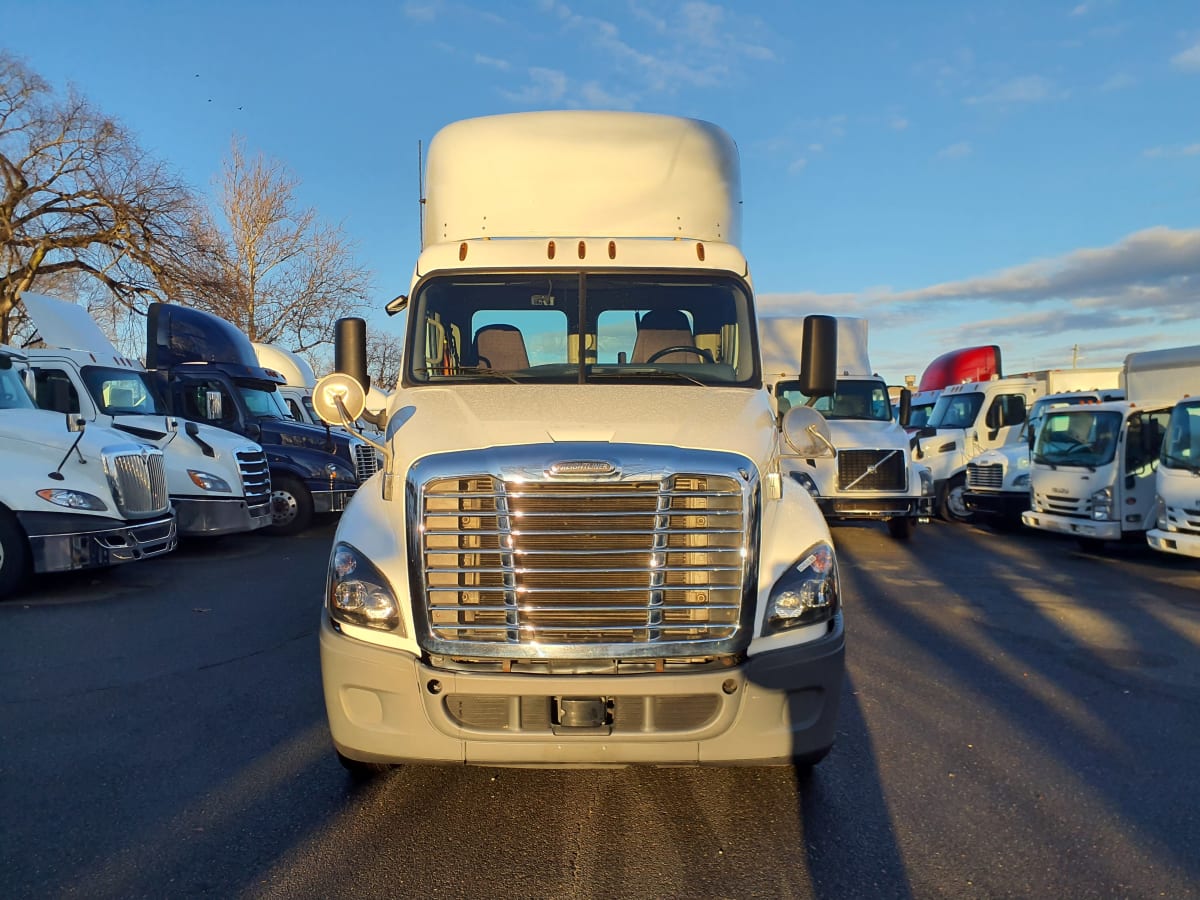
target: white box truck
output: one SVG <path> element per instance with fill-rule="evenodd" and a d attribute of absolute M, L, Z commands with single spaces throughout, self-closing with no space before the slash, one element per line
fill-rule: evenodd
<path fill-rule="evenodd" d="M 827 420 L 836 457 L 789 459 L 784 464 L 784 473 L 811 493 L 827 520 L 872 520 L 884 522 L 891 537 L 908 540 L 917 521 L 932 514 L 933 484 L 929 469 L 911 458 L 910 438 L 901 420 L 907 420 L 911 393 L 902 390 L 898 418 L 894 417 L 886 382 L 871 370 L 868 353 L 868 321 L 859 317 L 837 317 L 837 378 L 835 394 L 822 397 L 806 397 L 797 384 L 803 322 L 800 318 L 761 317 L 758 324 L 764 362 L 764 374 L 780 415 L 795 406 L 810 406 Z"/>
<path fill-rule="evenodd" d="M 1156 478 L 1155 526 L 1147 532 L 1147 540 L 1151 547 L 1164 552 L 1200 558 L 1200 346 L 1190 346 L 1176 351 L 1174 358 L 1181 376 L 1179 380 L 1184 392 L 1183 398 L 1172 409 L 1160 452 Z"/>
<path fill-rule="evenodd" d="M 914 452 L 917 459 L 930 467 L 935 484 L 937 512 L 944 520 L 969 521 L 974 516 L 965 503 L 967 463 L 987 450 L 994 449 L 1019 441 L 1021 427 L 1026 420 L 1029 407 L 1041 396 L 1065 391 L 1103 387 L 1118 378 L 1119 369 L 1048 369 L 999 378 L 947 386 L 939 397 L 925 427 L 917 432 L 921 440 Z"/>
<path fill-rule="evenodd" d="M 271 485 L 266 456 L 260 445 L 232 432 L 195 422 L 179 424 L 158 395 L 144 366 L 137 360 L 121 356 L 85 309 L 75 304 L 47 296 L 25 293 L 21 299 L 46 347 L 24 351 L 36 378 L 36 397 L 39 407 L 79 416 L 91 423 L 105 425 L 163 452 L 168 488 L 181 536 L 213 536 L 255 530 L 272 524 Z"/>
<path fill-rule="evenodd" d="M 409 296 L 389 305 L 408 310 L 401 383 L 389 400 L 385 470 L 342 514 L 332 552 L 319 642 L 329 727 L 340 759 L 353 773 L 402 762 L 548 766 L 650 764 L 814 764 L 832 745 L 844 665 L 844 632 L 837 564 L 828 528 L 809 493 L 779 471 L 783 457 L 828 454 L 828 429 L 820 415 L 800 407 L 777 421 L 762 375 L 751 283 L 739 244 L 741 201 L 737 149 L 727 134 L 709 122 L 638 112 L 554 111 L 457 121 L 438 132 L 428 152 L 423 242 Z M 342 371 L 319 381 L 313 403 L 326 419 L 354 420 L 362 408 L 365 378 L 361 329 L 338 335 Z M 810 397 L 833 391 L 836 335 L 831 317 L 810 319 L 802 383 Z"/>
<path fill-rule="evenodd" d="M 1195 347 L 1129 353 L 1119 376 L 1126 399 L 1047 411 L 1035 436 L 1031 460 L 1031 507 L 1021 519 L 1029 527 L 1075 536 L 1084 548 L 1097 551 L 1106 542 L 1136 537 L 1139 541 L 1156 520 L 1156 470 L 1172 407 L 1196 382 Z"/>
<path fill-rule="evenodd" d="M 19 589 L 28 575 L 109 566 L 165 554 L 176 547 L 176 526 L 167 490 L 162 453 L 108 428 L 87 424 L 86 420 L 36 408 L 24 354 L 0 345 L 0 453 L 4 474 L 0 481 L 0 599 Z"/>

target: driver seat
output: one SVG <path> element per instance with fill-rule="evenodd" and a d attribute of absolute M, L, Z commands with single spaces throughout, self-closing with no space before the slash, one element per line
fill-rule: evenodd
<path fill-rule="evenodd" d="M 682 311 L 671 309 L 662 309 L 648 311 L 640 320 L 631 359 L 634 364 L 647 362 L 655 353 L 670 347 L 692 347 L 696 346 L 687 318 Z M 696 363 L 705 361 L 698 354 L 685 352 L 673 352 L 660 357 L 656 362 L 673 363 Z"/>
<path fill-rule="evenodd" d="M 520 330 L 514 326 L 505 324 L 495 324 L 481 327 L 474 337 L 473 354 L 477 364 L 496 371 L 512 371 L 529 368 L 529 361 L 525 344 Z"/>

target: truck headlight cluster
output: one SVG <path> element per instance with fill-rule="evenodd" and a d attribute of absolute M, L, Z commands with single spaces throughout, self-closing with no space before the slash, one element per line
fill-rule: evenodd
<path fill-rule="evenodd" d="M 188 469 L 187 473 L 190 479 L 195 485 L 203 490 L 210 491 L 233 493 L 229 484 L 225 479 L 210 473 Z"/>
<path fill-rule="evenodd" d="M 332 481 L 339 481 L 355 482 L 355 475 L 347 467 L 332 462 L 325 465 L 325 472 L 327 477 Z"/>
<path fill-rule="evenodd" d="M 935 493 L 934 479 L 930 470 L 926 468 L 922 468 L 918 471 L 921 482 L 921 492 L 922 496 L 933 496 Z"/>
<path fill-rule="evenodd" d="M 1156 495 L 1155 502 L 1156 525 L 1159 530 L 1168 531 L 1173 531 L 1177 529 L 1170 522 L 1167 513 L 1167 508 L 1164 498 L 1160 495 Z"/>
<path fill-rule="evenodd" d="M 1090 498 L 1091 508 L 1091 518 L 1095 520 L 1106 520 L 1111 518 L 1112 510 L 1112 492 L 1110 488 L 1106 487 L 1093 493 Z"/>
<path fill-rule="evenodd" d="M 836 559 L 832 546 L 823 542 L 812 546 L 796 563 L 789 567 L 773 586 L 769 596 L 764 634 L 770 634 L 829 620 L 837 613 L 839 602 L 839 589 Z"/>
<path fill-rule="evenodd" d="M 330 614 L 334 620 L 384 631 L 393 631 L 404 634 L 396 598 L 387 580 L 363 554 L 349 544 L 339 542 L 335 546 L 329 563 L 327 602 Z"/>
<path fill-rule="evenodd" d="M 1030 486 L 1030 473 L 1024 473 L 1019 475 L 1014 479 L 1013 484 L 1014 487 L 1020 489 L 1028 489 Z"/>
<path fill-rule="evenodd" d="M 56 505 L 70 509 L 96 511 L 107 511 L 107 506 L 103 500 L 92 494 L 80 491 L 61 488 L 47 488 L 36 492 L 40 498 Z"/>

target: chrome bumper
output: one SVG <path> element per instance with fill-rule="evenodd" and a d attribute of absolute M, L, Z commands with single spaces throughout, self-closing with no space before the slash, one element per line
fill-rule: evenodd
<path fill-rule="evenodd" d="M 207 535 L 211 536 L 255 530 L 271 524 L 272 519 L 269 501 L 253 506 L 248 506 L 243 498 L 218 499 L 172 498 L 176 515 L 178 533 L 184 535 Z"/>
<path fill-rule="evenodd" d="M 28 534 L 34 572 L 40 573 L 57 572 L 109 566 L 157 556 L 173 550 L 177 543 L 176 521 L 174 514 L 132 524 L 118 520 L 66 514 L 43 514 L 17 516 Z"/>

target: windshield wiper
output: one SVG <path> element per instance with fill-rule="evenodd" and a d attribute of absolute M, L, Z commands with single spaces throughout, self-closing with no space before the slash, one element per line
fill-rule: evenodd
<path fill-rule="evenodd" d="M 639 368 L 637 369 L 624 369 L 617 371 L 598 371 L 592 370 L 587 373 L 587 378 L 630 378 L 643 379 L 648 377 L 653 378 L 665 376 L 684 381 L 697 386 L 708 387 L 712 385 L 690 375 L 674 370 L 651 368 Z"/>
<path fill-rule="evenodd" d="M 1194 474 L 1200 474 L 1200 464 L 1195 463 L 1172 454 L 1164 453 L 1163 456 L 1164 461 L 1177 464 L 1174 467 L 1181 468 Z"/>
<path fill-rule="evenodd" d="M 425 373 L 427 377 L 431 372 L 444 378 L 459 381 L 472 381 L 492 377 L 504 379 L 514 384 L 520 384 L 521 381 L 508 372 L 493 369 L 485 367 L 464 367 L 460 366 L 451 374 L 442 374 L 434 368 L 426 367 L 413 368 L 414 373 Z M 444 383 L 440 381 L 430 383 Z"/>

